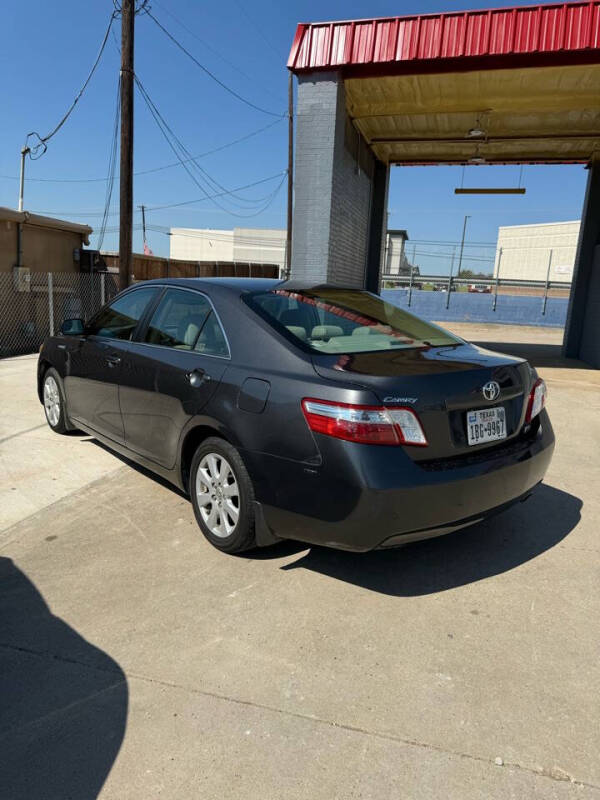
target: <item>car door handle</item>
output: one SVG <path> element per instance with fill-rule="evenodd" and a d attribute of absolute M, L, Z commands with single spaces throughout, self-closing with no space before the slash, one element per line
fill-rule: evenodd
<path fill-rule="evenodd" d="M 107 365 L 112 368 L 118 366 L 121 362 L 121 358 L 117 356 L 108 356 L 105 360 Z"/>
<path fill-rule="evenodd" d="M 201 369 L 196 369 L 186 373 L 186 377 L 193 388 L 197 388 L 211 380 L 211 376 Z"/>

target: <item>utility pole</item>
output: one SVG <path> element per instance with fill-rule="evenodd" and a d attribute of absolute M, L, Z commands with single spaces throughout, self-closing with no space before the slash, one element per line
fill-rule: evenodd
<path fill-rule="evenodd" d="M 456 247 L 454 245 L 451 260 L 450 270 L 447 288 L 446 309 L 450 308 L 449 307 L 451 290 L 452 289 L 453 271 Z"/>
<path fill-rule="evenodd" d="M 119 276 L 120 288 L 124 289 L 129 285 L 132 268 L 132 230 L 133 208 L 133 145 L 134 79 L 134 29 L 135 13 L 134 0 L 121 0 L 121 115 L 120 152 L 120 228 L 119 251 Z"/>
<path fill-rule="evenodd" d="M 293 75 L 290 70 L 288 85 L 288 171 L 287 194 L 287 223 L 285 278 L 289 280 L 291 273 L 292 237 L 293 203 L 293 182 L 294 122 L 293 116 L 294 112 L 293 95 Z"/>
<path fill-rule="evenodd" d="M 18 209 L 19 213 L 23 211 L 24 195 L 25 165 L 26 155 L 30 153 L 30 147 L 24 146 L 21 150 L 20 177 Z"/>
<path fill-rule="evenodd" d="M 144 204 L 143 204 L 138 207 L 141 209 L 142 217 L 143 239 L 143 244 L 146 245 L 146 225 L 145 210 L 146 208 Z"/>
<path fill-rule="evenodd" d="M 461 270 L 463 255 L 465 236 L 467 221 L 470 217 L 470 215 L 465 215 L 463 227 L 461 244 L 459 258 L 458 270 L 457 274 L 457 278 L 461 278 Z"/>

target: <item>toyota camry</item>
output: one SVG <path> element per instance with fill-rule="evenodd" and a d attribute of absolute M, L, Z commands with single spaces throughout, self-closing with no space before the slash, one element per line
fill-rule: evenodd
<path fill-rule="evenodd" d="M 89 320 L 69 319 L 40 349 L 37 390 L 50 427 L 59 434 L 78 428 L 188 492 L 200 530 L 212 545 L 229 554 L 287 539 L 358 551 L 392 547 L 462 529 L 527 498 L 543 478 L 553 453 L 554 435 L 545 406 L 546 386 L 527 361 L 482 349 L 367 292 L 361 290 L 288 281 L 233 279 L 167 279 L 138 283 L 121 293 Z"/>

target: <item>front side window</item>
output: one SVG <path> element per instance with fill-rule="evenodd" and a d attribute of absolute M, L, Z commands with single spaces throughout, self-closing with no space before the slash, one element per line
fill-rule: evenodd
<path fill-rule="evenodd" d="M 378 296 L 359 290 L 318 287 L 313 290 L 292 291 L 284 289 L 274 289 L 268 292 L 258 292 L 246 297 L 246 302 L 273 326 L 314 352 L 336 354 L 367 352 L 390 349 L 407 349 L 459 345 L 462 341 L 445 330 L 418 318 L 385 301 Z"/>
<path fill-rule="evenodd" d="M 157 296 L 159 288 L 155 286 L 148 286 L 130 291 L 118 298 L 100 311 L 90 322 L 85 329 L 86 334 L 118 339 L 123 340 L 131 340 L 136 327 L 150 301 Z"/>
<path fill-rule="evenodd" d="M 176 289 L 168 289 L 155 310 L 150 321 L 145 339 L 147 343 L 210 355 L 229 356 L 226 340 L 218 320 L 208 299 L 199 293 Z"/>

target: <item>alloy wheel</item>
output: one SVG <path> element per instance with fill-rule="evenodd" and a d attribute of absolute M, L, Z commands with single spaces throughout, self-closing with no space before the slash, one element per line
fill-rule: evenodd
<path fill-rule="evenodd" d="M 239 519 L 240 509 L 240 494 L 237 480 L 230 464 L 222 455 L 215 453 L 209 453 L 202 458 L 197 471 L 196 480 L 196 497 L 201 516 L 210 533 L 219 538 L 225 538 L 231 536 L 234 532 Z"/>
<path fill-rule="evenodd" d="M 58 424 L 60 417 L 60 393 L 56 381 L 53 376 L 48 376 L 44 383 L 44 405 L 47 418 L 51 426 L 54 427 Z"/>

